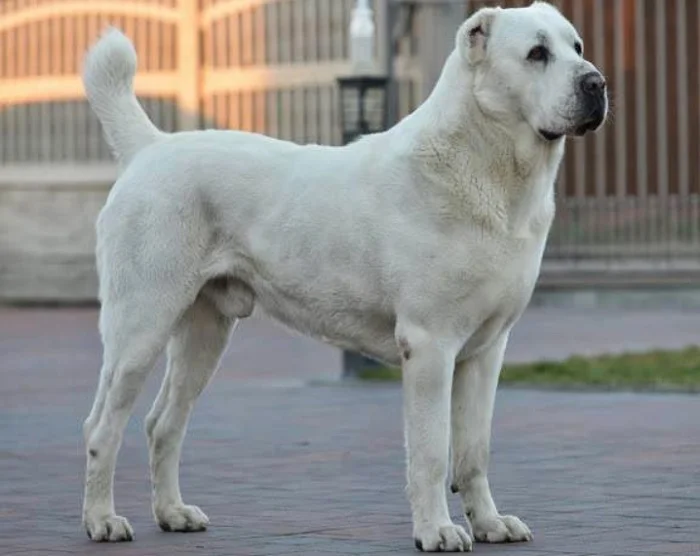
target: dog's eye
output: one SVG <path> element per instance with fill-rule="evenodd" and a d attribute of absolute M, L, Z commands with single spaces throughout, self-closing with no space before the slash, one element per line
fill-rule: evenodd
<path fill-rule="evenodd" d="M 546 62 L 549 57 L 549 52 L 546 47 L 539 45 L 541 46 L 536 46 L 531 49 L 528 54 L 527 59 L 534 62 Z"/>
<path fill-rule="evenodd" d="M 576 42 L 574 45 L 575 52 L 580 56 L 582 55 L 583 50 L 582 45 L 580 42 Z"/>

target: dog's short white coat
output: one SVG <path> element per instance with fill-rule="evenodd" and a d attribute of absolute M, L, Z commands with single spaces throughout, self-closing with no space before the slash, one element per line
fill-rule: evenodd
<path fill-rule="evenodd" d="M 301 146 L 255 134 L 232 131 L 204 131 L 164 134 L 151 125 L 131 90 L 137 59 L 131 43 L 119 32 L 111 29 L 88 53 L 84 76 L 87 93 L 120 165 L 120 175 L 97 221 L 97 258 L 104 360 L 93 408 L 84 425 L 87 463 L 83 519 L 92 540 L 131 540 L 131 526 L 114 512 L 113 471 L 122 435 L 136 397 L 156 357 L 167 346 L 168 370 L 146 423 L 152 471 L 154 516 L 164 530 L 204 529 L 209 521 L 200 509 L 183 504 L 178 479 L 180 450 L 192 405 L 213 374 L 236 321 L 258 308 L 290 328 L 403 367 L 408 489 L 416 544 L 424 550 L 471 550 L 472 538 L 493 542 L 530 539 L 531 532 L 519 518 L 498 514 L 487 479 L 491 419 L 497 382 L 509 332 L 531 297 L 554 212 L 553 184 L 564 149 L 564 139 L 544 140 L 541 129 L 569 135 L 579 123 L 579 78 L 596 69 L 576 52 L 577 33 L 551 5 L 536 3 L 524 9 L 482 9 L 463 24 L 434 92 L 416 111 L 387 132 L 369 135 L 345 147 Z M 450 520 L 445 493 L 451 451 L 453 489 L 462 496 L 469 533 Z M 527 60 L 528 50 L 544 39 L 552 55 L 547 64 Z"/>

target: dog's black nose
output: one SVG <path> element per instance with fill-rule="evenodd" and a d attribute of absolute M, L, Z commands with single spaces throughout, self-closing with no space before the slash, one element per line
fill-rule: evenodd
<path fill-rule="evenodd" d="M 604 92 L 606 87 L 606 82 L 602 75 L 597 72 L 590 72 L 583 76 L 580 83 L 582 90 L 586 95 L 597 96 Z"/>

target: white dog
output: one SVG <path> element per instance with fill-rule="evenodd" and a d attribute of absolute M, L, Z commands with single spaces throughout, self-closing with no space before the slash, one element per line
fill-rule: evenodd
<path fill-rule="evenodd" d="M 213 130 L 165 134 L 153 127 L 131 90 L 137 59 L 131 43 L 116 30 L 109 31 L 88 54 L 84 77 L 87 95 L 122 168 L 96 225 L 104 360 L 93 408 L 84 425 L 87 463 L 83 518 L 89 537 L 96 541 L 132 540 L 132 530 L 126 519 L 114 513 L 113 478 L 118 449 L 134 402 L 156 358 L 167 345 L 168 367 L 164 382 L 146 421 L 153 489 L 153 513 L 163 531 L 204 530 L 209 520 L 199 508 L 182 503 L 178 475 L 181 447 L 192 405 L 213 374 L 237 320 L 249 316 L 255 307 L 295 330 L 402 367 L 408 488 L 416 547 L 425 551 L 469 551 L 473 539 L 490 542 L 530 540 L 530 529 L 518 518 L 498 513 L 487 480 L 492 409 L 501 365 L 510 330 L 530 300 L 554 211 L 553 186 L 567 135 L 581 135 L 600 126 L 607 115 L 605 79 L 582 55 L 581 40 L 572 25 L 550 4 L 538 3 L 519 9 L 484 8 L 464 22 L 434 92 L 416 111 L 387 132 L 369 135 L 345 147 L 301 146 L 251 133 Z M 452 488 L 463 500 L 468 530 L 451 522 L 445 495 L 451 451 Z"/>

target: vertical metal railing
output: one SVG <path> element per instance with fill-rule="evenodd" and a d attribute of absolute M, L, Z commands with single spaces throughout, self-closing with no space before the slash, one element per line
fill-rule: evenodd
<path fill-rule="evenodd" d="M 79 76 L 83 53 L 108 23 L 120 26 L 135 42 L 141 59 L 136 90 L 156 124 L 168 130 L 197 126 L 246 129 L 300 142 L 339 143 L 340 136 L 335 78 L 347 72 L 347 31 L 352 0 L 108 0 L 7 0 L 0 3 L 0 177 L 5 166 L 110 163 L 110 157 L 96 121 L 84 102 Z M 606 269 L 628 265 L 655 267 L 700 266 L 700 38 L 700 3 L 695 0 L 558 0 L 553 2 L 573 21 L 585 39 L 587 56 L 603 69 L 610 84 L 612 119 L 596 136 L 571 142 L 557 184 L 558 212 L 546 253 L 546 260 L 575 270 L 586 265 Z M 397 30 L 390 20 L 378 25 L 378 55 L 382 61 L 392 59 L 396 118 L 404 117 L 422 101 L 443 61 L 456 16 L 447 24 L 438 11 L 447 4 L 464 16 L 484 5 L 522 6 L 530 0 L 420 0 L 413 2 L 377 0 L 377 13 L 387 14 L 386 1 L 405 6 L 397 10 L 404 27 L 396 44 L 390 44 L 388 34 Z"/>

